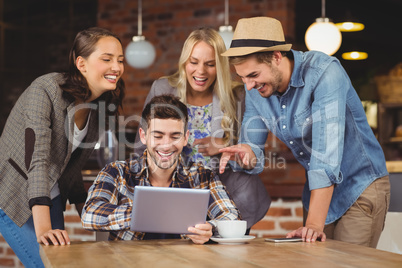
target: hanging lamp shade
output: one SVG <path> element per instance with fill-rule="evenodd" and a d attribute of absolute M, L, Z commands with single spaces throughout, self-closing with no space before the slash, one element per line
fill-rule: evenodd
<path fill-rule="evenodd" d="M 332 55 L 337 52 L 340 47 L 342 40 L 342 36 L 339 30 L 334 23 L 330 22 L 328 18 L 317 18 L 315 22 L 311 25 L 309 27 L 306 32 L 305 37 L 305 41 L 306 45 L 309 50 L 315 50 L 323 52 L 329 55 Z"/>
<path fill-rule="evenodd" d="M 233 27 L 229 25 L 229 4 L 228 0 L 225 0 L 225 25 L 219 27 L 219 33 L 222 38 L 223 38 L 225 45 L 226 49 L 229 49 L 233 38 Z"/>
<path fill-rule="evenodd" d="M 349 32 L 360 31 L 364 29 L 365 28 L 364 24 L 357 22 L 348 21 L 344 22 L 340 22 L 335 24 L 341 32 Z"/>
<path fill-rule="evenodd" d="M 346 60 L 364 60 L 368 58 L 368 54 L 365 52 L 356 51 L 352 51 L 350 52 L 346 52 L 342 54 L 342 58 Z"/>
<path fill-rule="evenodd" d="M 335 24 L 341 32 L 351 32 L 360 31 L 364 29 L 365 27 L 365 25 L 352 16 L 350 10 L 347 10 L 345 15 L 342 21 Z"/>
<path fill-rule="evenodd" d="M 146 41 L 144 36 L 142 36 L 142 1 L 140 0 L 138 2 L 138 36 L 134 36 L 131 41 L 128 45 L 125 50 L 125 56 L 127 63 L 131 66 L 135 68 L 142 69 L 149 67 L 154 61 L 156 56 L 156 52 L 154 46 L 150 42 Z"/>
<path fill-rule="evenodd" d="M 142 69 L 149 67 L 154 61 L 156 56 L 156 52 L 154 46 L 150 42 L 146 41 L 144 36 L 134 36 L 132 42 L 130 42 L 126 48 L 125 52 L 125 56 L 127 63 L 131 66 L 135 68 Z"/>
<path fill-rule="evenodd" d="M 224 25 L 226 26 L 220 26 L 219 31 L 220 36 L 223 38 L 226 48 L 227 49 L 229 49 L 234 35 L 232 26 L 228 25 Z"/>
<path fill-rule="evenodd" d="M 325 0 L 322 0 L 321 17 L 316 19 L 316 21 L 308 27 L 305 36 L 305 41 L 306 45 L 309 50 L 315 50 L 323 52 L 329 55 L 334 55 L 340 47 L 342 40 L 342 36 L 340 31 L 330 19 L 325 17 Z"/>

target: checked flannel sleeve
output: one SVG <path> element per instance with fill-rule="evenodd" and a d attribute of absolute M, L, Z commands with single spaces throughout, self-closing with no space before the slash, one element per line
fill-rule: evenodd
<path fill-rule="evenodd" d="M 127 188 L 124 169 L 129 167 L 114 162 L 105 167 L 98 175 L 94 183 L 90 188 L 88 193 L 88 197 L 84 207 L 81 219 L 83 227 L 88 230 L 101 231 L 105 231 L 130 230 L 130 223 L 132 207 L 132 200 L 123 194 L 129 194 L 129 190 Z M 120 189 L 125 189 L 127 193 L 122 193 Z"/>
<path fill-rule="evenodd" d="M 239 211 L 230 197 L 226 191 L 224 186 L 214 171 L 210 173 L 211 178 L 208 181 L 212 201 L 209 206 L 208 211 L 208 217 L 212 220 L 231 220 L 242 219 Z"/>

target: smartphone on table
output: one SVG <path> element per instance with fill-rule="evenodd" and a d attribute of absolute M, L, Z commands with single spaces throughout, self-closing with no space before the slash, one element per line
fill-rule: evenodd
<path fill-rule="evenodd" d="M 280 243 L 283 242 L 301 242 L 303 241 L 302 238 L 292 237 L 294 238 L 266 238 L 265 241 L 270 242 Z"/>

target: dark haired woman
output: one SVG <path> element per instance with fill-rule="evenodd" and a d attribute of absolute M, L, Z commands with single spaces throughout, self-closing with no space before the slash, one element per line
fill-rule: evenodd
<path fill-rule="evenodd" d="M 110 114 L 116 115 L 124 94 L 124 82 L 120 79 L 124 71 L 122 44 L 118 37 L 105 29 L 97 28 L 90 28 L 78 33 L 74 41 L 69 58 L 69 71 L 65 73 L 50 73 L 37 78 L 21 95 L 10 114 L 0 139 L 0 232 L 23 264 L 27 267 L 44 267 L 39 255 L 39 243 L 58 245 L 65 245 L 71 242 L 64 228 L 63 212 L 68 198 L 70 204 L 75 204 L 79 215 L 87 196 L 82 179 L 81 170 L 92 151 L 101 131 L 108 125 L 105 118 L 108 110 Z"/>

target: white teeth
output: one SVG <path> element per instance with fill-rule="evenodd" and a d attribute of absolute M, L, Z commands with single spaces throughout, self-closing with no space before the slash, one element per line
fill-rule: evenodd
<path fill-rule="evenodd" d="M 262 84 L 260 87 L 256 88 L 258 90 L 264 87 L 265 84 Z"/>
<path fill-rule="evenodd" d="M 204 79 L 195 77 L 193 78 L 197 81 L 201 81 L 199 82 L 204 81 L 208 80 L 206 79 L 208 78 L 202 78 Z"/>
<path fill-rule="evenodd" d="M 171 155 L 175 152 L 165 153 L 158 151 L 158 154 L 162 156 L 162 157 L 166 157 Z"/>
<path fill-rule="evenodd" d="M 118 77 L 115 75 L 106 75 L 105 78 L 110 80 L 114 80 Z"/>

